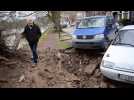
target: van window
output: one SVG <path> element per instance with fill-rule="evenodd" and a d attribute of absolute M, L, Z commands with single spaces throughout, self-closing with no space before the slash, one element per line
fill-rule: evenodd
<path fill-rule="evenodd" d="M 114 24 L 114 18 L 112 17 L 107 17 L 107 25 L 109 23 Z"/>
<path fill-rule="evenodd" d="M 97 18 L 90 18 L 81 20 L 78 26 L 78 28 L 85 28 L 98 27 L 104 27 L 105 25 L 105 18 L 103 17 L 99 17 Z"/>

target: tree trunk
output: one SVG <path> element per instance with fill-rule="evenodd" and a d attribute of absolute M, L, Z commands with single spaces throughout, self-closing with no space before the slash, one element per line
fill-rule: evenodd
<path fill-rule="evenodd" d="M 60 13 L 60 11 L 50 11 L 48 14 L 49 19 L 54 23 L 54 28 L 56 32 L 59 32 L 60 31 L 61 33 L 62 29 L 60 23 L 61 18 Z"/>

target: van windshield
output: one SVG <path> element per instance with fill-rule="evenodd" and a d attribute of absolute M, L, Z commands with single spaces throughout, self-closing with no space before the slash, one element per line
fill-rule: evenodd
<path fill-rule="evenodd" d="M 105 18 L 104 17 L 100 17 L 98 18 L 94 18 L 82 19 L 79 24 L 77 28 L 86 28 L 99 27 L 104 27 L 105 25 Z"/>

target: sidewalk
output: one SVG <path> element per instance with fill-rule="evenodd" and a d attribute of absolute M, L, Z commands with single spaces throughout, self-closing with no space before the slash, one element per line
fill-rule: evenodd
<path fill-rule="evenodd" d="M 59 40 L 59 34 L 57 33 L 52 32 L 51 30 L 48 32 L 43 34 L 40 40 L 39 44 L 39 48 L 42 49 L 50 48 L 55 49 L 63 49 L 67 48 L 71 46 L 71 39 L 72 39 L 70 34 L 69 33 L 73 30 L 69 29 L 67 29 L 62 31 L 67 31 L 65 33 L 61 33 L 61 37 Z"/>

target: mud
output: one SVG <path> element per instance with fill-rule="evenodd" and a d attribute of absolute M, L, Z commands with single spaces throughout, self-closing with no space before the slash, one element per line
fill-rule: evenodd
<path fill-rule="evenodd" d="M 101 51 L 87 50 L 75 50 L 71 48 L 71 49 L 62 50 L 54 49 L 46 48 L 48 49 L 43 49 L 39 51 L 39 62 L 37 66 L 33 68 L 31 65 L 31 54 L 29 50 L 18 50 L 16 54 L 14 56 L 10 57 L 9 57 L 5 60 L 0 60 L 0 87 L 3 88 L 53 88 L 126 88 L 133 87 L 133 85 L 126 84 L 114 81 L 112 81 L 106 78 L 104 78 L 99 69 L 101 61 L 103 54 L 99 52 Z"/>

